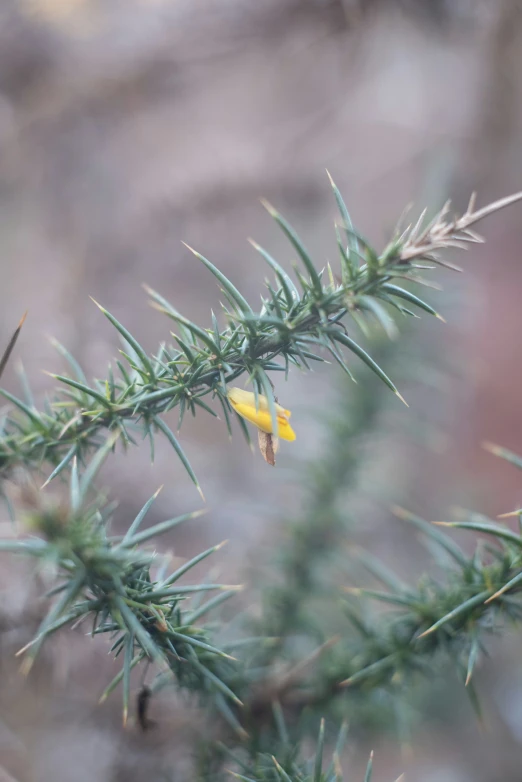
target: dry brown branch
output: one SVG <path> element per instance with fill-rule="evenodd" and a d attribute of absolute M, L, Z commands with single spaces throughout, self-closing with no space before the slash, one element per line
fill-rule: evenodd
<path fill-rule="evenodd" d="M 456 217 L 452 220 L 446 222 L 445 218 L 449 211 L 450 201 L 446 202 L 440 211 L 424 230 L 420 230 L 425 213 L 424 211 L 417 222 L 413 227 L 409 226 L 401 237 L 400 259 L 407 262 L 417 259 L 426 259 L 449 267 L 446 262 L 442 262 L 437 255 L 438 251 L 450 248 L 465 249 L 469 243 L 483 243 L 483 238 L 469 228 L 486 217 L 522 199 L 522 191 L 512 195 L 498 200 L 474 212 L 476 194 L 472 193 L 466 212 L 460 217 Z"/>

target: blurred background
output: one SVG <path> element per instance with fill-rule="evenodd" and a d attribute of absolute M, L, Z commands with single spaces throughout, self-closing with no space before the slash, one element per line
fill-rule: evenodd
<path fill-rule="evenodd" d="M 180 243 L 184 240 L 211 259 L 255 303 L 267 271 L 245 239 L 251 235 L 288 267 L 293 255 L 258 200 L 265 196 L 292 222 L 319 263 L 335 257 L 335 206 L 325 172 L 328 168 L 342 191 L 357 228 L 378 247 L 384 246 L 405 206 L 437 208 L 449 197 L 463 211 L 473 189 L 481 205 L 522 188 L 522 3 L 518 0 L 80 0 L 2 0 L 0 19 L 0 345 L 6 342 L 24 310 L 30 311 L 16 351 L 40 397 L 53 386 L 42 370 L 64 369 L 47 336 L 56 337 L 80 360 L 87 374 L 101 376 L 119 347 L 115 332 L 88 297 L 95 297 L 151 351 L 169 334 L 169 322 L 149 307 L 142 283 L 148 283 L 199 324 L 210 326 L 210 307 L 219 313 L 219 292 L 212 277 Z M 521 506 L 520 476 L 481 448 L 485 439 L 522 452 L 520 339 L 522 320 L 521 210 L 515 205 L 479 227 L 488 242 L 456 260 L 466 273 L 437 275 L 445 290 L 430 297 L 449 324 L 424 321 L 407 336 L 394 374 L 394 347 L 387 349 L 387 372 L 403 377 L 410 412 L 392 397 L 366 435 L 360 432 L 362 468 L 345 502 L 355 520 L 350 536 L 416 579 L 420 571 L 416 545 L 387 510 L 394 501 L 427 518 L 446 518 L 453 506 L 466 506 L 493 515 Z M 0 781 L 130 780 L 186 778 L 180 749 L 186 725 L 173 713 L 152 737 L 122 733 L 118 697 L 99 708 L 96 700 L 116 669 L 102 643 L 60 638 L 33 677 L 21 680 L 12 654 L 29 636 L 27 609 L 34 588 L 28 570 L 3 561 L 0 577 L 5 614 L 0 635 Z M 229 442 L 223 422 L 201 416 L 183 424 L 182 441 L 205 492 L 209 514 L 163 542 L 181 559 L 227 537 L 231 541 L 216 566 L 218 579 L 250 581 L 253 560 L 270 557 L 280 543 L 285 518 L 299 516 L 305 494 L 302 475 L 326 454 L 335 416 L 354 415 L 346 400 L 354 388 L 328 366 L 303 379 L 297 372 L 276 391 L 293 413 L 299 448 L 284 444 L 275 471 L 249 452 L 240 435 Z M 402 755 L 394 738 L 382 730 L 362 741 L 376 750 L 375 780 L 392 780 L 405 770 L 409 779 L 456 782 L 520 779 L 522 752 L 522 673 L 516 636 L 497 645 L 479 680 L 486 701 L 486 732 L 481 735 L 471 708 L 450 681 L 446 690 L 425 693 L 411 753 Z M 106 479 L 119 502 L 118 521 L 125 525 L 161 483 L 165 486 L 153 512 L 158 520 L 201 507 L 201 500 L 168 446 L 161 442 L 152 468 L 147 445 L 110 464 Z M 3 381 L 13 392 L 18 388 L 14 363 Z M 361 773 L 355 752 L 353 778 Z"/>

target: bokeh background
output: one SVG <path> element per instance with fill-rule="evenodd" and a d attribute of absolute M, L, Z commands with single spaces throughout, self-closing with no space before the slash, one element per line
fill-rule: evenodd
<path fill-rule="evenodd" d="M 435 208 L 449 198 L 461 210 L 474 189 L 482 204 L 522 188 L 522 3 L 518 0 L 53 0 L 1 0 L 0 23 L 0 345 L 6 342 L 24 310 L 30 311 L 16 350 L 39 397 L 53 386 L 43 371 L 63 368 L 47 336 L 55 336 L 80 360 L 88 375 L 102 376 L 119 346 L 115 332 L 88 298 L 99 300 L 151 351 L 168 335 L 169 323 L 149 307 L 142 283 L 147 282 L 198 323 L 208 326 L 210 307 L 219 312 L 219 293 L 213 279 L 180 242 L 186 241 L 211 259 L 254 302 L 267 272 L 245 239 L 252 235 L 287 265 L 293 256 L 258 200 L 266 196 L 293 223 L 317 259 L 335 258 L 335 207 L 324 169 L 332 171 L 360 231 L 381 247 L 407 203 Z M 353 537 L 415 577 L 415 546 L 387 510 L 393 500 L 428 518 L 444 518 L 456 504 L 494 515 L 520 506 L 521 488 L 518 473 L 483 450 L 484 439 L 522 451 L 520 334 L 522 330 L 521 210 L 517 206 L 492 217 L 481 228 L 488 241 L 460 259 L 465 275 L 439 274 L 445 291 L 431 298 L 449 323 L 423 323 L 409 342 L 412 366 L 423 367 L 409 386 L 411 412 L 389 405 L 384 435 L 369 444 L 359 492 L 351 499 L 350 512 L 357 508 Z M 0 779 L 26 781 L 184 779 L 184 721 L 172 713 L 151 738 L 121 731 L 118 698 L 98 708 L 96 699 L 115 671 L 103 645 L 77 638 L 57 641 L 48 659 L 28 682 L 21 679 L 11 657 L 30 631 L 35 602 L 30 572 L 2 560 L 1 583 L 4 614 L 0 637 Z M 278 546 L 284 517 L 298 513 L 304 490 L 299 474 L 328 448 L 325 414 L 343 414 L 342 399 L 351 389 L 330 366 L 304 378 L 296 372 L 277 393 L 293 413 L 300 448 L 283 447 L 276 471 L 251 455 L 239 436 L 229 443 L 223 423 L 203 416 L 183 424 L 182 441 L 205 491 L 209 514 L 164 542 L 182 559 L 227 537 L 231 541 L 216 567 L 219 578 L 249 581 L 252 563 Z M 480 676 L 488 715 L 483 735 L 469 706 L 450 684 L 443 696 L 427 692 L 411 753 L 401 753 L 395 740 L 384 732 L 367 739 L 376 750 L 376 782 L 407 772 L 409 779 L 458 782 L 519 779 L 522 756 L 522 677 L 517 636 L 496 645 Z M 118 517 L 123 524 L 161 484 L 165 485 L 154 511 L 159 520 L 200 507 L 200 499 L 167 445 L 160 445 L 152 468 L 147 445 L 110 464 L 106 478 L 119 502 Z M 11 390 L 18 388 L 14 364 L 4 381 Z M 368 743 L 354 756 L 354 779 Z"/>

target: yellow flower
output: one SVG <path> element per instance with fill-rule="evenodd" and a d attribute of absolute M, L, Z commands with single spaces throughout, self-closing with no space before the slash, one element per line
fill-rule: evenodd
<path fill-rule="evenodd" d="M 285 409 L 276 403 L 275 406 L 277 415 L 278 431 L 274 433 L 272 427 L 272 422 L 267 398 L 262 395 L 258 395 L 258 407 L 256 410 L 255 394 L 235 387 L 229 389 L 227 393 L 228 398 L 233 408 L 238 414 L 252 423 L 262 431 L 271 434 L 288 441 L 294 441 L 296 436 L 289 422 L 291 412 Z"/>

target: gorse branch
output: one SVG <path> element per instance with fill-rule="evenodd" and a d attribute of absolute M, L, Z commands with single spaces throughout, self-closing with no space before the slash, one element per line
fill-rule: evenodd
<path fill-rule="evenodd" d="M 297 526 L 285 567 L 289 590 L 283 585 L 282 596 L 287 602 L 266 618 L 261 638 L 244 638 L 220 648 L 200 621 L 219 607 L 239 588 L 211 583 L 183 584 L 180 579 L 221 547 L 215 545 L 171 572 L 144 544 L 198 514 L 188 514 L 141 529 L 157 493 L 144 505 L 123 536 L 110 535 L 111 507 L 93 492 L 94 481 L 105 459 L 119 441 L 127 447 L 148 436 L 152 453 L 158 432 L 170 442 L 198 490 L 198 481 L 175 433 L 162 416 L 176 407 L 181 427 L 185 413 L 218 415 L 208 401 L 216 400 L 230 433 L 234 415 L 248 438 L 244 417 L 266 435 L 295 439 L 288 410 L 277 403 L 272 375 L 333 357 L 351 378 L 348 358 L 355 355 L 402 400 L 394 383 L 351 333 L 377 321 L 388 333 L 394 328 L 390 312 L 411 316 L 418 310 L 440 317 L 433 307 L 410 290 L 411 284 L 426 282 L 425 275 L 437 265 L 450 266 L 438 253 L 482 240 L 470 227 L 496 210 L 522 199 L 522 192 L 475 211 L 473 197 L 464 215 L 446 221 L 447 205 L 425 228 L 420 221 L 394 236 L 382 253 L 378 253 L 354 230 L 339 189 L 331 182 L 341 219 L 336 229 L 340 268 L 318 267 L 288 222 L 269 205 L 265 205 L 300 259 L 293 279 L 267 251 L 253 243 L 276 279 L 267 283 L 259 312 L 210 261 L 191 249 L 217 280 L 224 298 L 224 329 L 212 312 L 212 328 L 202 328 L 178 312 L 160 293 L 147 289 L 154 305 L 175 324 L 174 341 L 151 356 L 110 312 L 98 305 L 122 338 L 125 348 L 105 379 L 88 382 L 77 360 L 56 342 L 56 347 L 69 364 L 69 375 L 52 375 L 59 384 L 55 396 L 38 411 L 25 379 L 23 400 L 0 391 L 16 410 L 3 419 L 0 431 L 0 477 L 6 477 L 16 466 L 46 470 L 45 487 L 61 473 L 69 478 L 69 501 L 53 504 L 42 491 L 30 500 L 31 514 L 12 538 L 0 541 L 0 550 L 52 563 L 56 577 L 46 597 L 50 606 L 32 642 L 22 649 L 24 670 L 28 671 L 46 639 L 61 628 L 71 628 L 89 618 L 92 635 L 110 635 L 112 652 L 122 660 L 121 669 L 102 697 L 122 683 L 124 721 L 129 711 L 132 670 L 141 663 L 152 663 L 155 677 L 138 704 L 139 721 L 146 728 L 146 698 L 169 682 L 202 696 L 206 707 L 212 707 L 240 751 L 231 755 L 236 777 L 249 782 L 335 782 L 342 779 L 339 761 L 341 739 L 328 770 L 323 768 L 324 722 L 320 728 L 315 759 L 303 764 L 287 728 L 304 706 L 324 710 L 339 696 L 378 689 L 396 690 L 417 671 L 423 672 L 434 653 L 450 652 L 469 689 L 485 631 L 494 629 L 498 617 L 522 619 L 522 608 L 513 598 L 522 588 L 522 534 L 476 516 L 453 524 L 494 538 L 498 547 L 481 548 L 469 559 L 441 529 L 405 513 L 399 512 L 446 551 L 457 566 L 442 583 L 426 579 L 416 588 L 407 588 L 366 557 L 368 569 L 388 587 L 388 591 L 357 590 L 356 598 L 377 599 L 399 610 L 397 617 L 370 625 L 348 599 L 344 609 L 361 637 L 341 630 L 335 638 L 326 637 L 302 659 L 287 664 L 262 650 L 271 642 L 278 652 L 300 621 L 296 615 L 307 593 L 314 593 L 314 572 L 301 560 L 316 543 L 319 555 L 329 545 L 314 538 L 322 512 L 334 510 L 327 496 L 353 462 L 350 444 L 337 443 L 339 458 L 324 465 L 328 476 L 320 483 L 300 540 Z M 339 432 L 341 442 L 353 435 L 377 414 L 375 406 L 363 399 L 364 420 Z M 339 514 L 324 519 L 334 540 L 343 530 Z M 229 387 L 242 375 L 252 383 L 253 394 Z M 16 341 L 21 323 L 0 363 L 1 372 Z M 264 448 L 273 462 L 272 439 Z M 370 780 L 373 765 L 370 758 L 365 782 Z"/>
<path fill-rule="evenodd" d="M 453 564 L 442 580 L 425 576 L 416 588 L 405 585 L 379 562 L 364 554 L 361 561 L 386 589 L 347 588 L 350 598 L 344 602 L 344 611 L 359 636 L 358 642 L 349 637 L 332 646 L 322 658 L 324 664 L 315 669 L 311 676 L 298 679 L 294 687 L 281 696 L 282 705 L 293 710 L 312 705 L 316 708 L 327 708 L 333 698 L 346 693 L 354 697 L 359 693 L 364 696 L 384 688 L 397 693 L 418 674 L 433 677 L 432 658 L 449 655 L 476 705 L 476 695 L 472 688 L 472 677 L 484 647 L 485 635 L 498 631 L 504 621 L 521 622 L 522 604 L 517 598 L 522 590 L 522 509 L 505 515 L 519 517 L 518 533 L 477 513 L 465 514 L 461 521 L 429 523 L 400 508 L 395 508 L 396 515 L 413 526 L 426 539 L 440 548 Z M 474 556 L 468 557 L 452 538 L 440 531 L 440 526 L 468 530 L 487 538 L 479 541 Z M 397 612 L 386 620 L 381 617 L 374 622 L 365 620 L 360 601 L 377 601 Z M 495 452 L 522 469 L 522 459 L 503 449 L 495 448 Z M 488 538 L 494 542 L 494 546 L 487 544 Z"/>
<path fill-rule="evenodd" d="M 132 522 L 124 536 L 110 536 L 111 508 L 99 500 L 92 504 L 87 496 L 97 472 L 113 443 L 111 438 L 93 459 L 82 476 L 78 475 L 76 459 L 72 464 L 69 503 L 42 503 L 38 494 L 27 496 L 32 511 L 15 537 L 0 541 L 0 550 L 52 563 L 56 574 L 53 585 L 46 595 L 51 604 L 33 640 L 18 653 L 24 656 L 22 670 L 28 673 L 45 640 L 58 630 L 73 627 L 90 618 L 91 635 L 109 634 L 112 642 L 111 652 L 123 659 L 122 669 L 105 691 L 103 699 L 119 684 L 123 683 L 123 713 L 125 722 L 129 708 L 131 670 L 142 661 L 154 663 L 157 675 L 156 686 L 176 681 L 179 686 L 203 693 L 219 694 L 239 704 L 239 699 L 220 678 L 220 671 L 230 665 L 233 658 L 212 644 L 205 629 L 195 623 L 236 592 L 238 587 L 208 583 L 181 585 L 177 582 L 196 565 L 220 549 L 221 544 L 208 549 L 168 575 L 156 566 L 154 553 L 144 548 L 142 544 L 201 514 L 196 512 L 161 522 L 142 531 L 140 527 L 158 493 L 154 494 Z M 187 599 L 218 591 L 217 595 L 199 605 L 192 605 Z"/>
<path fill-rule="evenodd" d="M 437 652 L 449 653 L 454 659 L 466 686 L 470 686 L 476 663 L 483 648 L 483 635 L 497 630 L 502 620 L 521 621 L 522 605 L 515 598 L 522 589 L 522 535 L 479 514 L 470 513 L 461 521 L 434 523 L 440 525 L 472 531 L 493 540 L 495 547 L 480 540 L 473 556 L 468 558 L 453 539 L 442 533 L 434 526 L 398 507 L 395 514 L 412 524 L 447 554 L 456 568 L 448 571 L 443 582 L 425 578 L 418 587 L 387 591 L 355 590 L 358 595 L 385 603 L 399 611 L 400 616 L 390 622 L 384 635 L 378 628 L 367 628 L 368 634 L 364 640 L 365 653 L 347 664 L 349 674 L 340 686 L 367 688 L 392 683 L 392 678 L 408 679 L 412 673 L 428 671 L 427 660 Z M 378 565 L 371 570 L 379 576 Z M 389 580 L 383 577 L 383 582 L 389 586 Z"/>
<path fill-rule="evenodd" d="M 35 408 L 29 389 L 24 400 L 4 391 L 0 392 L 18 411 L 4 420 L 0 436 L 0 472 L 5 474 L 17 464 L 36 469 L 47 463 L 53 466 L 51 479 L 71 465 L 74 458 L 81 460 L 104 441 L 104 430 L 116 432 L 126 447 L 148 436 L 152 445 L 158 431 L 169 440 L 198 489 L 198 481 L 176 435 L 160 416 L 177 407 L 180 427 L 186 412 L 217 414 L 205 398 L 216 398 L 230 432 L 234 414 L 227 396 L 227 386 L 244 374 L 253 384 L 255 393 L 266 396 L 273 411 L 273 391 L 267 373 L 287 371 L 293 365 L 306 369 L 329 354 L 351 375 L 346 356 L 355 355 L 364 362 L 402 399 L 392 380 L 349 333 L 346 324 L 365 326 L 366 321 L 375 319 L 388 329 L 390 306 L 402 315 L 414 315 L 411 308 L 438 315 L 433 308 L 403 285 L 423 281 L 423 275 L 439 262 L 438 251 L 448 247 L 462 247 L 464 243 L 479 239 L 468 227 L 497 209 L 522 198 L 521 193 L 474 212 L 472 203 L 463 217 L 448 223 L 443 221 L 444 211 L 422 232 L 419 224 L 395 236 L 380 255 L 354 230 L 340 192 L 331 181 L 341 217 L 341 226 L 336 230 L 340 261 L 339 275 L 328 265 L 326 271 L 318 268 L 294 230 L 276 210 L 266 205 L 299 257 L 302 266 L 294 269 L 297 285 L 264 248 L 254 245 L 275 275 L 275 284 L 268 282 L 260 311 L 256 312 L 237 289 L 208 259 L 192 251 L 217 279 L 226 303 L 222 304 L 227 325 L 222 330 L 212 314 L 212 328 L 202 328 L 182 315 L 157 292 L 147 289 L 155 306 L 175 323 L 177 331 L 173 334 L 175 345 L 162 345 L 155 355 L 149 356 L 135 337 L 104 308 L 97 305 L 120 334 L 125 348 L 106 379 L 89 384 L 78 362 L 61 345 L 56 346 L 68 362 L 71 375 L 53 375 L 59 384 L 55 397 L 40 410 Z"/>
<path fill-rule="evenodd" d="M 365 554 L 361 561 L 388 590 L 352 589 L 343 609 L 361 638 L 355 642 L 353 632 L 332 641 L 278 679 L 268 665 L 264 674 L 247 657 L 239 661 L 211 643 L 208 632 L 195 623 L 231 596 L 237 588 L 208 584 L 183 586 L 177 583 L 191 568 L 218 550 L 220 545 L 205 551 L 169 575 L 151 577 L 153 558 L 141 545 L 197 514 L 190 514 L 163 522 L 141 532 L 139 528 L 158 493 L 144 506 L 123 537 L 108 536 L 108 509 L 86 502 L 86 494 L 103 460 L 98 454 L 80 479 L 73 464 L 68 506 L 36 506 L 26 526 L 38 535 L 0 541 L 0 550 L 54 562 L 58 580 L 47 595 L 54 600 L 34 639 L 24 650 L 24 669 L 28 671 L 43 642 L 56 631 L 92 617 L 92 635 L 111 634 L 113 652 L 123 658 L 122 668 L 102 697 L 122 683 L 125 720 L 129 707 L 131 670 L 142 661 L 154 662 L 157 674 L 151 692 L 171 681 L 205 696 L 244 745 L 235 760 L 245 771 L 238 776 L 256 781 L 279 779 L 273 756 L 291 780 L 342 780 L 338 765 L 318 777 L 317 767 L 300 763 L 285 728 L 283 745 L 270 753 L 258 750 L 243 757 L 246 747 L 280 735 L 285 714 L 293 721 L 305 706 L 319 711 L 331 708 L 332 700 L 344 695 L 364 697 L 387 688 L 397 696 L 416 675 L 433 676 L 432 658 L 449 655 L 473 699 L 472 677 L 484 645 L 484 635 L 498 630 L 501 620 L 522 621 L 522 605 L 515 598 L 522 589 L 522 534 L 474 513 L 462 521 L 429 523 L 399 508 L 395 513 L 445 552 L 454 564 L 443 580 L 425 578 L 418 587 L 408 587 Z M 497 547 L 479 545 L 470 558 L 436 524 L 469 530 L 492 538 Z M 354 610 L 354 601 L 371 599 L 398 610 L 398 616 L 371 623 L 363 619 L 364 611 Z M 185 605 L 188 596 L 218 589 L 218 594 L 200 606 Z M 522 468 L 522 459 L 501 449 L 495 451 Z M 242 642 L 224 648 L 241 651 Z M 518 515 L 522 526 L 522 510 L 507 515 Z M 103 457 L 113 444 L 108 440 Z M 265 720 L 271 713 L 271 727 Z"/>

